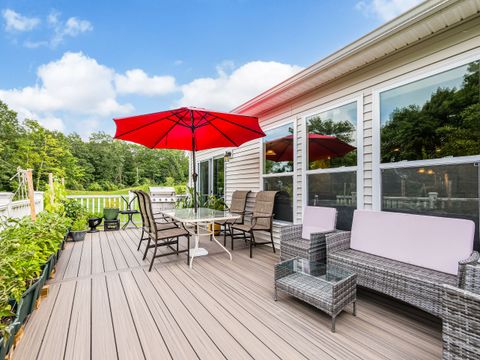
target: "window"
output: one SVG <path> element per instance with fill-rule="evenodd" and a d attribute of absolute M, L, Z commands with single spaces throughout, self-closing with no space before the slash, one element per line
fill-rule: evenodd
<path fill-rule="evenodd" d="M 475 61 L 380 93 L 380 130 L 381 208 L 385 210 L 464 218 L 473 220 L 476 224 L 476 248 L 478 248 L 479 202 L 480 120 L 480 61 Z"/>
<path fill-rule="evenodd" d="M 213 186 L 212 193 L 214 194 L 218 197 L 224 197 L 224 158 L 222 157 L 220 158 L 214 158 L 213 161 Z"/>
<path fill-rule="evenodd" d="M 218 197 L 224 197 L 224 179 L 225 175 L 224 170 L 224 160 L 222 156 L 217 158 L 213 158 L 203 161 L 199 163 L 199 191 L 202 201 L 205 201 L 210 194 L 214 194 Z"/>
<path fill-rule="evenodd" d="M 337 229 L 350 230 L 354 211 L 357 206 L 357 103 L 356 101 L 307 117 L 306 122 L 307 135 L 306 148 L 306 165 L 307 203 L 311 206 L 319 206 L 334 207 L 338 210 L 337 223 Z"/>
<path fill-rule="evenodd" d="M 293 128 L 293 123 L 290 123 L 265 132 L 266 136 L 262 139 L 263 167 L 263 190 L 279 191 L 275 200 L 274 219 L 293 222 L 293 181 L 295 136 Z"/>

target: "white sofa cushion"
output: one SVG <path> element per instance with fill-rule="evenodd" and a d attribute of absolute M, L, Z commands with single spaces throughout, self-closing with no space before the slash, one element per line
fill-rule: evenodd
<path fill-rule="evenodd" d="M 473 222 L 469 220 L 417 215 L 389 212 L 384 212 L 365 210 L 356 210 L 354 214 L 351 236 L 351 248 L 360 251 L 446 273 L 457 275 L 458 271 L 458 262 L 467 259 L 473 251 L 473 246 L 475 226 Z"/>
<path fill-rule="evenodd" d="M 313 233 L 324 232 L 329 232 L 334 231 L 336 227 L 336 223 L 337 211 L 335 208 L 323 207 L 309 206 L 304 207 L 302 234 L 302 239 L 310 239 L 310 235 Z"/>

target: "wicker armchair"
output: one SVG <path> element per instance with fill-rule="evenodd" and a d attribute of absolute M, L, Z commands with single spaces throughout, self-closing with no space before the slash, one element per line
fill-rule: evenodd
<path fill-rule="evenodd" d="M 303 224 L 293 225 L 287 228 L 287 230 L 282 232 L 280 243 L 281 259 L 282 261 L 297 257 L 303 258 L 312 261 L 326 261 L 326 255 L 325 234 L 335 231 L 337 212 L 335 208 L 319 207 L 306 206 L 304 210 L 303 220 Z"/>
<path fill-rule="evenodd" d="M 442 303 L 442 308 L 443 330 L 442 334 L 443 342 L 443 359 L 447 360 L 460 359 L 469 360 L 480 359 L 480 264 L 466 265 L 463 278 L 463 289 L 448 285 L 444 285 Z"/>
<path fill-rule="evenodd" d="M 275 254 L 275 246 L 274 246 L 272 229 L 273 221 L 273 211 L 275 198 L 277 191 L 261 191 L 256 194 L 254 209 L 251 215 L 250 221 L 243 224 L 233 224 L 231 227 L 232 250 L 234 240 L 240 238 L 249 242 L 250 252 L 250 258 L 252 258 L 253 247 L 257 245 L 267 244 L 271 244 Z M 255 238 L 255 232 L 260 231 L 270 233 L 270 241 L 264 242 L 258 242 Z"/>

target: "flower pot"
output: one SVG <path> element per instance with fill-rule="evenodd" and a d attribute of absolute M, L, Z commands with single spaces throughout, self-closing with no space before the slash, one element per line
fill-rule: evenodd
<path fill-rule="evenodd" d="M 103 215 L 105 220 L 116 220 L 119 214 L 119 208 L 104 208 L 103 211 Z"/>
<path fill-rule="evenodd" d="M 222 225 L 214 223 L 216 224 L 213 224 L 213 228 L 212 229 L 212 224 L 208 224 L 208 229 L 210 232 L 214 232 L 214 233 L 217 237 L 220 233 L 221 229 L 221 226 Z"/>
<path fill-rule="evenodd" d="M 85 230 L 81 230 L 83 231 L 71 231 L 72 240 L 75 242 L 76 241 L 83 241 L 85 238 L 87 231 Z"/>

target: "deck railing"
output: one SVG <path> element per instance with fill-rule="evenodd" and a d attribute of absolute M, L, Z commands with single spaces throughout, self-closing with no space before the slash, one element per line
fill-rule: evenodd
<path fill-rule="evenodd" d="M 18 219 L 30 215 L 30 204 L 29 200 L 25 200 L 11 201 L 10 199 L 6 199 L 0 206 L 0 218 L 16 218 Z M 44 199 L 43 192 L 35 192 L 34 196 L 35 204 L 35 212 L 38 213 L 43 210 L 43 205 Z"/>

